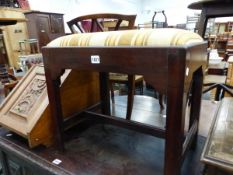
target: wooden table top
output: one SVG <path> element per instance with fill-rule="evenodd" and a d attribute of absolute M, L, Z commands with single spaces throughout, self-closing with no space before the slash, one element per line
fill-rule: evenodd
<path fill-rule="evenodd" d="M 212 124 L 206 143 L 205 148 L 204 148 L 201 160 L 206 164 L 221 168 L 226 170 L 233 171 L 233 153 L 232 155 L 233 146 L 232 148 L 233 142 L 233 102 L 232 98 L 224 98 L 221 103 L 218 111 L 216 114 L 215 118 L 212 123 Z"/>
<path fill-rule="evenodd" d="M 68 175 L 79 174 L 91 174 L 102 175 L 113 174 L 156 175 L 163 175 L 164 153 L 164 141 L 159 138 L 122 128 L 110 125 L 97 124 L 93 124 L 81 131 L 80 127 L 75 127 L 65 132 L 67 137 L 65 145 L 66 150 L 63 154 L 53 147 L 46 148 L 44 147 L 39 147 L 32 149 L 29 148 L 25 139 L 3 128 L 0 128 L 0 148 L 8 151 L 15 155 L 19 156 L 23 161 L 32 162 L 38 166 L 54 174 Z M 132 120 L 156 126 L 164 127 L 166 118 L 160 115 L 158 100 L 145 96 L 135 96 L 134 107 L 132 115 Z M 199 175 L 200 169 L 202 166 L 199 160 L 202 149 L 204 143 L 204 139 L 199 137 L 198 147 L 194 153 L 189 155 L 194 157 L 186 159 L 185 166 L 182 171 L 182 175 Z M 121 103 L 127 99 L 126 96 L 115 96 L 115 106 L 112 105 L 112 112 L 114 116 L 125 117 L 126 103 Z M 56 165 L 51 162 L 55 159 L 62 160 L 61 164 Z"/>
<path fill-rule="evenodd" d="M 161 139 L 134 131 L 110 125 L 98 123 L 96 124 L 92 122 L 90 126 L 86 127 L 80 131 L 80 129 L 84 124 L 71 128 L 65 132 L 66 138 L 65 147 L 66 149 L 64 153 L 57 151 L 57 149 L 53 147 L 46 148 L 40 146 L 31 150 L 27 144 L 27 140 L 17 135 L 2 128 L 0 128 L 0 149 L 6 150 L 16 156 L 20 156 L 21 161 L 32 162 L 54 174 L 68 175 L 79 174 L 94 174 L 98 175 L 117 174 L 152 175 L 156 174 L 163 175 L 164 141 Z M 166 118 L 159 116 L 159 104 L 157 99 L 146 96 L 135 96 L 133 113 L 132 114 L 132 120 L 142 123 L 164 127 Z M 115 96 L 115 105 L 111 104 L 112 110 L 112 115 L 123 118 L 126 112 L 126 104 L 127 96 Z M 56 159 L 62 160 L 61 164 L 56 165 L 51 162 Z M 26 158 L 23 157 L 27 154 Z"/>

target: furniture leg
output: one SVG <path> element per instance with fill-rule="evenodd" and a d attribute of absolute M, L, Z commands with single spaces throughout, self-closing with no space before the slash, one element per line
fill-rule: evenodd
<path fill-rule="evenodd" d="M 180 171 L 182 164 L 183 140 L 183 126 L 181 121 L 182 115 L 182 100 L 179 99 L 182 95 L 182 90 L 178 88 L 174 88 L 170 87 L 168 90 L 167 109 L 167 114 L 165 144 L 165 154 L 164 171 L 164 175 L 180 175 Z"/>
<path fill-rule="evenodd" d="M 61 74 L 54 76 L 52 76 L 51 70 L 46 70 L 45 73 L 46 77 L 46 81 L 48 94 L 50 109 L 54 120 L 55 136 L 56 145 L 60 151 L 64 151 L 64 132 L 63 119 L 63 115 L 61 103 L 60 94 L 60 76 Z"/>
<path fill-rule="evenodd" d="M 201 102 L 202 93 L 203 75 L 202 68 L 199 68 L 194 74 L 193 76 L 192 91 L 191 105 L 189 126 L 189 130 L 193 125 L 196 120 L 198 124 L 200 113 L 201 105 L 200 100 Z M 198 126 L 197 124 L 197 129 L 195 133 L 193 141 L 191 147 L 194 149 L 196 147 L 198 134 Z"/>
<path fill-rule="evenodd" d="M 102 113 L 106 115 L 110 115 L 111 114 L 110 109 L 110 103 L 109 86 L 109 74 L 105 72 L 101 72 L 99 73 L 100 79 L 100 93 L 101 103 L 101 107 Z"/>
<path fill-rule="evenodd" d="M 133 106 L 134 97 L 135 89 L 135 75 L 128 75 L 128 93 L 127 108 L 126 119 L 129 120 L 131 119 L 131 117 Z"/>
<path fill-rule="evenodd" d="M 225 90 L 223 88 L 222 91 L 221 95 L 220 100 L 224 98 L 225 94 Z"/>
<path fill-rule="evenodd" d="M 216 89 L 215 97 L 215 101 L 219 101 L 220 100 L 221 86 L 217 86 Z"/>
<path fill-rule="evenodd" d="M 185 80 L 183 74 L 186 68 L 180 65 L 185 65 L 184 60 L 178 59 L 181 57 L 175 53 L 171 52 L 168 56 L 170 61 L 168 63 L 168 77 L 167 94 L 167 111 L 166 123 L 165 146 L 165 150 L 164 171 L 164 175 L 180 175 L 182 163 L 183 155 L 184 130 L 185 117 L 185 113 L 184 104 L 186 102 L 183 97 L 184 87 L 179 86 L 180 83 L 183 84 Z M 163 91 L 159 93 L 164 93 Z"/>

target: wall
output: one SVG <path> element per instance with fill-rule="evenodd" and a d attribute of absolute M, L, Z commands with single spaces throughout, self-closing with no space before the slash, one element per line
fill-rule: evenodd
<path fill-rule="evenodd" d="M 82 15 L 94 13 L 100 13 L 107 12 L 116 13 L 133 14 L 137 14 L 136 24 L 141 23 L 147 22 L 151 21 L 154 11 L 161 10 L 165 10 L 165 14 L 167 15 L 169 25 L 173 25 L 181 23 L 186 23 L 186 15 L 193 15 L 196 11 L 187 9 L 187 6 L 195 0 L 94 0 L 50 0 L 29 0 L 30 5 L 31 9 L 36 10 L 52 12 L 64 13 L 64 20 L 65 22 L 75 17 Z M 66 31 L 70 31 L 66 25 Z"/>
<path fill-rule="evenodd" d="M 198 10 L 192 10 L 187 8 L 189 4 L 190 4 L 195 1 L 193 0 L 149 0 L 142 0 L 142 18 L 146 20 L 144 21 L 151 21 L 152 18 L 155 10 L 156 11 L 165 10 L 165 13 L 167 17 L 168 25 L 174 25 L 184 23 L 186 23 L 186 18 L 188 15 L 192 15 L 195 13 L 200 13 L 200 11 Z M 163 17 L 158 15 L 159 16 L 157 16 L 159 20 L 163 20 Z"/>
<path fill-rule="evenodd" d="M 64 15 L 64 21 L 66 22 L 78 16 L 83 15 L 95 13 L 105 13 L 103 12 L 114 13 L 134 14 L 138 14 L 140 11 L 140 6 L 141 0 L 94 0 L 96 1 L 90 0 L 39 0 L 41 1 L 35 0 L 29 0 L 30 5 L 31 9 L 36 10 L 51 12 L 63 13 Z M 65 31 L 69 32 L 67 25 L 64 26 L 66 26 Z"/>

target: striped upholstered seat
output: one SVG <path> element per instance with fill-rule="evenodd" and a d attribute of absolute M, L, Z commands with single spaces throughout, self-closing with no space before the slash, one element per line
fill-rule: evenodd
<path fill-rule="evenodd" d="M 178 29 L 168 28 L 164 29 L 155 29 L 135 30 L 115 31 L 90 33 L 74 34 L 58 38 L 49 43 L 48 46 L 64 47 L 65 46 L 161 46 L 180 46 L 203 41 L 201 37 L 197 34 L 189 31 Z"/>

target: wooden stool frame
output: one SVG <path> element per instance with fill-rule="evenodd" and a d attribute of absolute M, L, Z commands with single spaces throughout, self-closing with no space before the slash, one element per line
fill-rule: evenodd
<path fill-rule="evenodd" d="M 48 47 L 44 47 L 42 50 L 44 60 L 46 80 L 51 111 L 54 118 L 55 125 L 56 143 L 57 147 L 64 152 L 64 123 L 62 114 L 62 110 L 60 94 L 60 77 L 65 69 L 72 69 L 94 71 L 99 72 L 100 76 L 100 102 L 102 114 L 97 113 L 85 110 L 80 115 L 84 117 L 93 119 L 134 130 L 162 138 L 165 138 L 165 148 L 164 175 L 179 175 L 181 171 L 182 162 L 185 154 L 190 146 L 195 146 L 197 139 L 198 124 L 200 109 L 202 91 L 203 75 L 203 71 L 206 65 L 206 54 L 207 42 L 194 44 L 183 47 Z M 108 72 L 113 72 L 129 74 L 138 74 L 143 76 L 147 82 L 160 93 L 167 95 L 167 108 L 166 129 L 159 128 L 125 119 L 115 117 L 110 115 L 110 100 L 109 89 Z M 184 130 L 185 114 L 185 110 L 187 105 L 191 106 L 189 130 L 186 134 Z M 91 64 L 91 55 L 99 55 L 100 59 L 100 64 Z M 132 59 L 129 61 L 124 61 L 127 59 Z"/>

